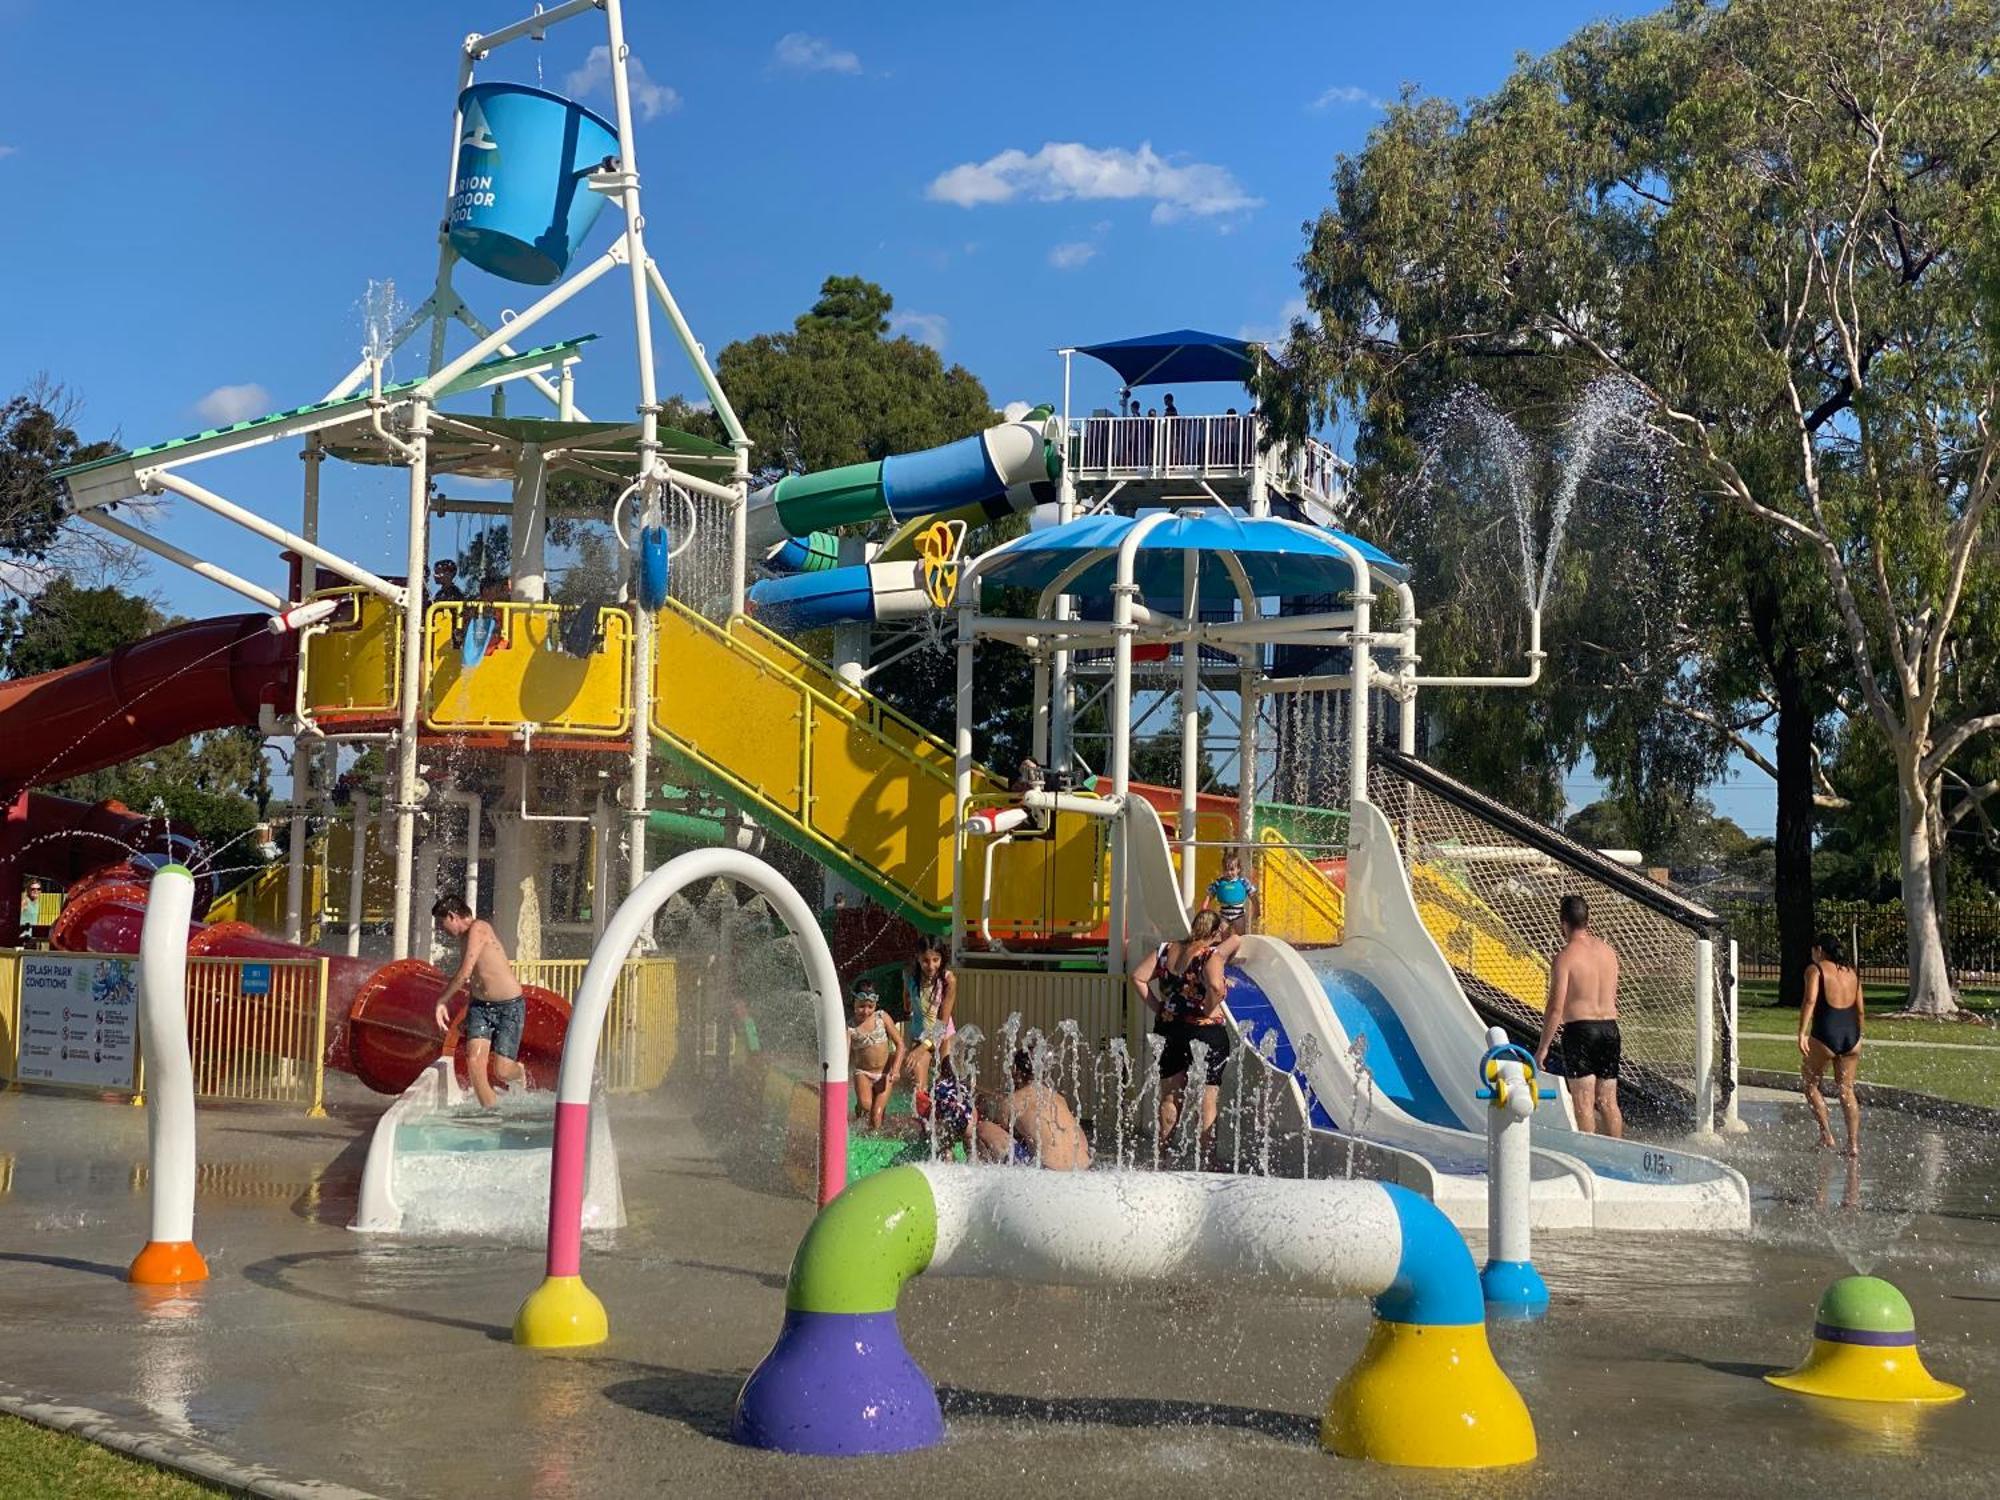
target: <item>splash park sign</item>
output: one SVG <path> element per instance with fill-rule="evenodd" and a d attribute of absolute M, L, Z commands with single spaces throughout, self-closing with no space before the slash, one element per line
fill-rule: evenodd
<path fill-rule="evenodd" d="M 136 967 L 129 959 L 51 956 L 23 960 L 21 986 L 21 1029 L 18 1074 L 21 1081 L 106 1090 L 130 1091 L 135 1087 L 137 1063 Z"/>

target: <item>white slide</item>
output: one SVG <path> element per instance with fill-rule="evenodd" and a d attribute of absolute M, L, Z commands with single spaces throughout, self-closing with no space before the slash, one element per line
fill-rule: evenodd
<path fill-rule="evenodd" d="M 1314 1127 L 1366 1140 L 1396 1152 L 1395 1176 L 1428 1195 L 1461 1227 L 1483 1227 L 1486 1215 L 1486 1109 L 1476 1095 L 1487 1032 L 1444 956 L 1422 924 L 1391 826 L 1372 803 L 1354 807 L 1349 844 L 1345 939 L 1339 946 L 1306 955 L 1273 938 L 1248 937 L 1231 972 L 1230 1018 L 1256 1042 L 1277 1030 L 1276 1066 L 1290 1075 Z M 1537 1227 L 1742 1233 L 1750 1227 L 1749 1190 L 1743 1175 L 1720 1162 L 1673 1148 L 1583 1134 L 1574 1128 L 1565 1092 L 1535 1111 L 1532 1221 Z M 1158 863 L 1134 850 L 1137 917 L 1163 933 L 1186 932 L 1177 892 L 1161 886 Z M 1165 840 L 1156 820 L 1137 819 L 1129 830 L 1134 841 Z"/>
<path fill-rule="evenodd" d="M 1247 940 L 1231 995 L 1232 1016 L 1281 1028 L 1281 1053 L 1309 1052 L 1304 1075 L 1316 1123 L 1409 1151 L 1429 1163 L 1437 1180 L 1433 1198 L 1461 1225 L 1484 1221 L 1485 1103 L 1476 1097 L 1486 1030 L 1420 918 L 1389 822 L 1373 804 L 1359 803 L 1351 820 L 1344 942 L 1309 959 L 1271 939 Z M 1715 1160 L 1672 1148 L 1578 1132 L 1561 1090 L 1534 1115 L 1533 1222 L 1540 1226 L 1739 1233 L 1749 1228 L 1749 1190 L 1743 1175 Z"/>
<path fill-rule="evenodd" d="M 413 1235 L 488 1236 L 535 1244 L 546 1235 L 555 1098 L 553 1092 L 502 1093 L 498 1113 L 465 1113 L 466 1092 L 456 1080 L 453 1057 L 445 1057 L 428 1067 L 378 1119 L 366 1159 L 353 1230 Z M 583 1222 L 586 1229 L 616 1229 L 625 1225 L 620 1174 L 602 1097 L 592 1107 Z"/>

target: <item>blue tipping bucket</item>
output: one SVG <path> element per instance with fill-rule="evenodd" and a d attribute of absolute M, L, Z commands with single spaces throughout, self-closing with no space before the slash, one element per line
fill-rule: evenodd
<path fill-rule="evenodd" d="M 582 179 L 606 158 L 618 156 L 617 131 L 600 117 L 569 100 L 543 90 L 512 83 L 487 83 L 471 86 L 460 97 L 461 133 L 448 227 L 449 242 L 463 259 L 496 276 L 524 284 L 547 285 L 560 279 L 603 207 L 604 195 L 590 191 Z"/>

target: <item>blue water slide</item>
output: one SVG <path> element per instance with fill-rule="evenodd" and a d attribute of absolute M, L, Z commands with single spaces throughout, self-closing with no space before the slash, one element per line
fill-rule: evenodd
<path fill-rule="evenodd" d="M 748 592 L 750 607 L 759 621 L 772 629 L 798 631 L 853 622 L 872 623 L 876 618 L 873 578 L 869 566 L 855 565 L 823 571 L 795 573 L 756 582 Z"/>
<path fill-rule="evenodd" d="M 996 470 L 983 432 L 936 448 L 885 458 L 882 467 L 882 487 L 885 503 L 892 517 L 900 522 L 984 500 L 1004 493 L 1008 487 Z"/>

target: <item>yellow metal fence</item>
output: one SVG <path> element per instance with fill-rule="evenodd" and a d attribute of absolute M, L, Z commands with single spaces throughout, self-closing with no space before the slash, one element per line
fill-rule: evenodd
<path fill-rule="evenodd" d="M 607 1014 L 598 1054 L 598 1065 L 607 1091 L 617 1092 L 648 1090 L 665 1079 L 678 1055 L 679 991 L 677 964 L 671 957 L 630 959 L 622 970 Z M 514 967 L 523 984 L 535 984 L 574 1002 L 588 959 L 519 961 Z"/>
<path fill-rule="evenodd" d="M 327 961 L 323 958 L 255 962 L 230 958 L 191 958 L 187 970 L 188 1029 L 197 1097 L 271 1103 L 304 1104 L 310 1116 L 324 1115 Z M 140 1062 L 140 1088 L 143 1093 L 144 1061 Z"/>
<path fill-rule="evenodd" d="M 197 1098 L 303 1106 L 310 1116 L 324 1115 L 325 1083 L 327 964 L 324 958 L 275 961 L 193 957 L 188 964 L 187 995 L 190 1047 Z M 666 1077 L 677 1057 L 679 1015 L 676 964 L 670 957 L 630 960 L 622 970 L 607 1018 L 598 1060 L 606 1088 L 616 1093 L 652 1089 Z M 19 1086 L 22 959 L 56 956 L 0 949 L 0 1077 Z M 572 1000 L 586 966 L 585 960 L 556 960 L 518 964 L 520 977 Z M 144 1098 L 144 1059 L 137 1046 L 133 1100 Z M 103 1093 L 103 1088 L 77 1086 L 82 1092 Z"/>

